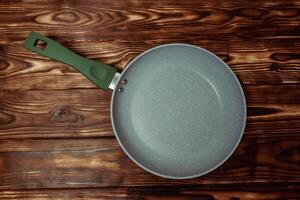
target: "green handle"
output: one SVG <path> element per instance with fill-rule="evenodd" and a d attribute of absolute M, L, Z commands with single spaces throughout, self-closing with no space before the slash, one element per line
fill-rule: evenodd
<path fill-rule="evenodd" d="M 75 68 L 85 76 L 98 87 L 106 90 L 113 79 L 116 72 L 116 69 L 108 65 L 92 60 L 85 58 L 80 56 L 53 40 L 36 32 L 30 32 L 30 33 L 24 44 L 24 47 L 37 53 L 44 56 L 51 58 L 69 65 Z M 43 47 L 38 46 L 42 42 Z"/>

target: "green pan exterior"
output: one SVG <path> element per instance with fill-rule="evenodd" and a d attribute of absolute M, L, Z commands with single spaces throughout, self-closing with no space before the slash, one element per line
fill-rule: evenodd
<path fill-rule="evenodd" d="M 51 39 L 36 32 L 30 32 L 29 35 L 24 44 L 25 48 L 44 56 L 64 63 L 76 69 L 92 82 L 98 87 L 105 90 L 108 89 L 109 85 L 111 82 L 116 72 L 116 69 L 106 64 L 98 62 L 99 61 L 92 60 L 82 57 L 71 51 L 55 41 Z M 36 46 L 38 41 L 41 41 L 46 44 L 44 49 L 39 48 Z"/>

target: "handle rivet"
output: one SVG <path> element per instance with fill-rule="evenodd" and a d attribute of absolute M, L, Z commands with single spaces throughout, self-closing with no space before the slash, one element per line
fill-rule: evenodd
<path fill-rule="evenodd" d="M 117 91 L 119 92 L 123 92 L 124 90 L 123 86 L 122 88 L 121 86 L 120 89 L 119 87 Z"/>
<path fill-rule="evenodd" d="M 122 85 L 126 85 L 128 81 L 126 80 L 128 79 L 125 79 L 121 81 L 121 83 Z"/>

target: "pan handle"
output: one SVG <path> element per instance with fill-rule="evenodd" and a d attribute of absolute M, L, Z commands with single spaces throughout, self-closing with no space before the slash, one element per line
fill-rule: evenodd
<path fill-rule="evenodd" d="M 104 89 L 108 89 L 109 85 L 112 81 L 116 72 L 116 69 L 108 65 L 92 60 L 85 58 L 80 56 L 53 40 L 36 32 L 30 32 L 29 35 L 24 44 L 25 48 L 44 56 L 64 63 L 76 69 L 85 76 L 98 87 Z"/>

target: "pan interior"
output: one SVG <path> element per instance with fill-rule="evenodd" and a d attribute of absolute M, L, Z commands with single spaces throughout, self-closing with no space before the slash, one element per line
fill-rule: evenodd
<path fill-rule="evenodd" d="M 201 48 L 195 46 L 182 44 L 170 44 L 154 48 L 139 56 L 133 61 L 129 65 L 123 73 L 117 87 L 113 95 L 111 112 L 114 130 L 118 140 L 125 152 L 139 165 L 148 171 L 161 176 L 172 178 L 189 178 L 204 174 L 214 169 L 230 156 L 238 144 L 243 133 L 246 115 L 244 94 L 237 79 L 227 65 L 213 54 Z M 126 84 L 120 83 L 125 79 Z M 117 90 L 122 87 L 122 92 Z"/>

